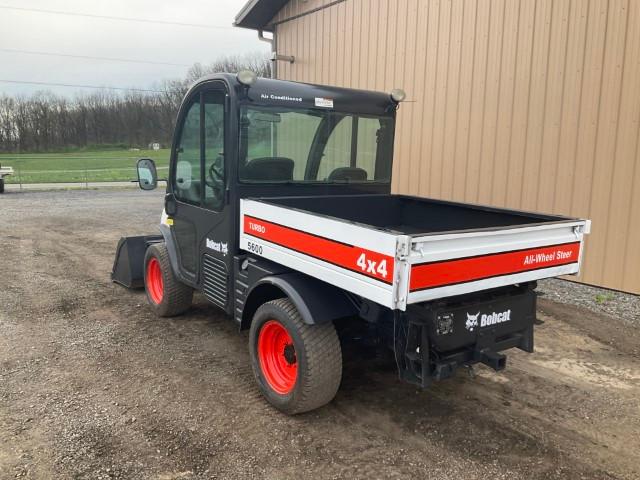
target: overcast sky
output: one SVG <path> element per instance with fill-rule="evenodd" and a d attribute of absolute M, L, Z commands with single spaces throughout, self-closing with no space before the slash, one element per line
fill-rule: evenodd
<path fill-rule="evenodd" d="M 182 66 L 142 64 L 36 55 L 6 51 L 13 50 L 118 58 L 191 65 L 196 62 L 211 63 L 217 56 L 269 51 L 268 44 L 258 41 L 257 32 L 231 27 L 235 16 L 247 0 L 100 0 L 88 2 L 84 0 L 0 0 L 0 80 L 10 80 L 124 87 L 151 88 L 154 83 L 167 78 L 183 78 L 189 67 Z M 99 15 L 136 18 L 195 24 L 217 25 L 223 28 L 216 29 L 134 22 L 8 9 L 3 7 L 29 8 Z M 0 82 L 0 94 L 28 93 L 45 89 L 67 96 L 81 89 L 12 84 Z"/>

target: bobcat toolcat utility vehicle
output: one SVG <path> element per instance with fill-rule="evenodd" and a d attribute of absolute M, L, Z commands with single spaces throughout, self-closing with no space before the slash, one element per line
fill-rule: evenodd
<path fill-rule="evenodd" d="M 537 279 L 578 273 L 588 220 L 391 194 L 395 116 L 405 93 L 397 89 L 388 94 L 259 78 L 245 70 L 237 74 L 218 74 L 203 78 L 190 88 L 180 108 L 173 142 L 159 235 L 121 238 L 111 279 L 129 287 L 145 287 L 149 303 L 160 317 L 185 313 L 196 290 L 231 317 L 240 329 L 249 329 L 249 351 L 255 378 L 266 399 L 277 408 L 291 414 L 312 410 L 332 401 L 342 380 L 342 348 L 338 332 L 348 322 L 359 324 L 370 342 L 393 351 L 401 379 L 427 388 L 432 381 L 448 378 L 460 367 L 480 362 L 498 371 L 506 367 L 504 351 L 514 347 L 532 353 Z M 154 161 L 142 158 L 137 165 L 140 188 L 150 190 L 158 184 Z"/>

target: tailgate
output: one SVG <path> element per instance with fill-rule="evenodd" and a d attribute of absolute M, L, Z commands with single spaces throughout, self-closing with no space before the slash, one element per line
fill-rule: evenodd
<path fill-rule="evenodd" d="M 584 235 L 589 233 L 590 220 L 569 220 L 522 227 L 412 237 L 409 254 L 405 257 L 409 280 L 405 283 L 407 291 L 407 303 L 415 303 L 508 285 L 579 272 L 583 249 Z"/>

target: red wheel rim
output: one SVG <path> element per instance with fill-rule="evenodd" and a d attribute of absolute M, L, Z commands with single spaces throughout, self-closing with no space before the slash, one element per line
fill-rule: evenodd
<path fill-rule="evenodd" d="M 154 257 L 152 257 L 147 264 L 146 273 L 146 286 L 150 297 L 155 304 L 161 304 L 163 297 L 163 282 L 162 273 L 159 261 Z"/>
<path fill-rule="evenodd" d="M 257 349 L 260 367 L 267 382 L 272 389 L 279 394 L 284 395 L 290 393 L 296 384 L 298 368 L 297 358 L 292 337 L 282 324 L 275 320 L 269 320 L 262 327 L 258 336 Z"/>

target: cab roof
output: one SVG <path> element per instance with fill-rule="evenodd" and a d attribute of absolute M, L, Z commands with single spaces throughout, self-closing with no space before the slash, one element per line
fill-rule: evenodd
<path fill-rule="evenodd" d="M 258 78 L 256 82 L 247 89 L 246 101 L 257 104 L 270 106 L 324 109 L 375 115 L 391 115 L 396 106 L 392 101 L 388 93 L 328 86 L 265 78 Z M 246 87 L 238 82 L 235 74 L 227 73 L 220 73 L 203 77 L 195 82 L 190 91 L 205 83 L 217 80 L 225 82 L 229 88 L 237 93 L 241 92 Z"/>

